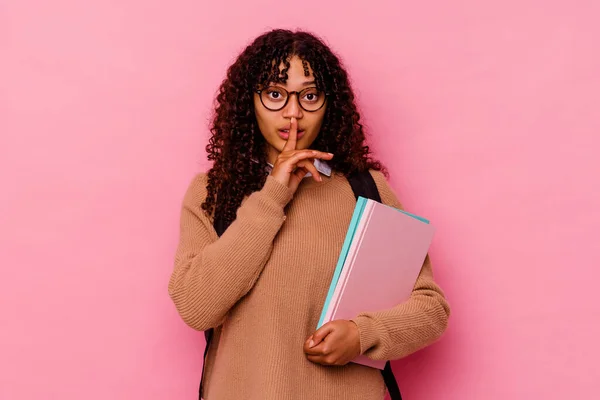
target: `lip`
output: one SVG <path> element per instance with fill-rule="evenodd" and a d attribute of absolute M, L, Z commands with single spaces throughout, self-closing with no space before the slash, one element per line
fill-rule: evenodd
<path fill-rule="evenodd" d="M 277 131 L 279 132 L 278 133 L 281 138 L 285 140 L 287 140 L 289 137 L 289 132 L 284 132 L 284 130 L 282 129 Z M 299 130 L 297 133 L 297 140 L 298 140 L 304 136 L 305 131 L 303 130 Z"/>

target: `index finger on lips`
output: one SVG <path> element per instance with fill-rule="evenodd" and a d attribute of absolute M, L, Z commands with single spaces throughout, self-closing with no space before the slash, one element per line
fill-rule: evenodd
<path fill-rule="evenodd" d="M 283 149 L 283 151 L 291 151 L 296 149 L 297 139 L 297 121 L 295 117 L 290 118 L 290 126 L 288 138 L 285 145 Z"/>

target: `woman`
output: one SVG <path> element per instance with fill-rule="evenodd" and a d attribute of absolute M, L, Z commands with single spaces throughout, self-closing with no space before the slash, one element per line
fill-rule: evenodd
<path fill-rule="evenodd" d="M 371 157 L 347 75 L 339 60 L 323 42 L 309 33 L 274 30 L 256 38 L 239 56 L 230 68 L 220 88 L 207 152 L 214 164 L 208 173 L 197 175 L 185 193 L 181 218 L 180 240 L 169 288 L 170 295 L 184 321 L 192 328 L 203 331 L 214 328 L 214 335 L 206 357 L 203 395 L 205 399 L 339 399 L 382 400 L 385 394 L 385 386 L 379 370 L 348 362 L 360 354 L 379 360 L 398 359 L 421 349 L 439 338 L 447 326 L 449 307 L 440 288 L 434 282 L 429 257 L 425 261 L 410 300 L 391 309 L 357 315 L 352 321 L 336 320 L 315 330 L 356 201 L 346 176 L 354 172 L 367 171 L 372 174 L 383 203 L 400 208 L 400 203 L 388 185 L 383 167 Z M 226 228 L 220 238 L 213 227 L 216 215 Z"/>

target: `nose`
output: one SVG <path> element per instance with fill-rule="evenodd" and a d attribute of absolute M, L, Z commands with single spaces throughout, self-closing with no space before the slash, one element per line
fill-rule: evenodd
<path fill-rule="evenodd" d="M 302 118 L 303 115 L 302 110 L 299 104 L 298 93 L 291 93 L 287 103 L 283 110 L 283 117 L 288 118 L 294 117 L 297 119 Z"/>

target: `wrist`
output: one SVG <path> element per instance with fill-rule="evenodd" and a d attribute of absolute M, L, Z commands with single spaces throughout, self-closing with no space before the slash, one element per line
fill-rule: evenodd
<path fill-rule="evenodd" d="M 351 321 L 357 326 L 358 330 L 360 345 L 360 353 L 361 355 L 371 348 L 377 344 L 378 340 L 377 330 L 372 319 L 363 315 L 359 315 Z"/>
<path fill-rule="evenodd" d="M 352 332 L 350 336 L 353 338 L 353 341 L 355 345 L 356 351 L 360 354 L 362 354 L 361 340 L 360 337 L 360 330 L 358 324 L 353 320 L 349 320 L 350 324 L 349 324 L 351 331 Z"/>
<path fill-rule="evenodd" d="M 292 200 L 293 194 L 289 187 L 282 183 L 276 178 L 272 175 L 268 175 L 265 183 L 263 187 L 262 192 L 272 199 L 278 204 L 283 207 L 284 207 Z"/>

